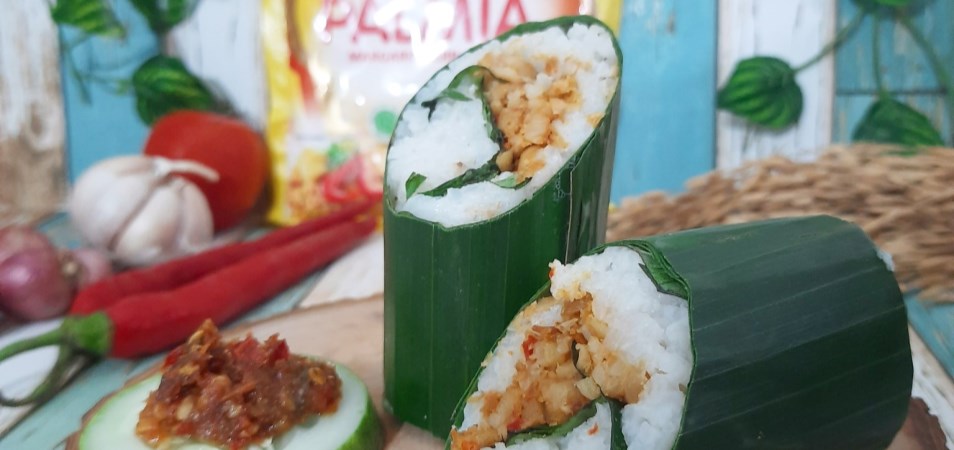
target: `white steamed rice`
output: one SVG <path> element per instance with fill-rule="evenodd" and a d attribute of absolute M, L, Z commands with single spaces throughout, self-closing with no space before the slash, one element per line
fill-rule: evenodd
<path fill-rule="evenodd" d="M 594 130 L 587 119 L 592 115 L 604 113 L 615 91 L 618 75 L 618 62 L 609 32 L 601 27 L 575 24 L 566 32 L 555 26 L 539 32 L 512 37 L 503 42 L 492 41 L 475 51 L 461 56 L 427 83 L 408 105 L 394 134 L 387 160 L 387 182 L 395 209 L 449 227 L 483 221 L 505 213 L 532 195 L 552 177 L 585 141 Z M 582 101 L 581 107 L 566 114 L 562 121 L 555 122 L 555 128 L 568 145 L 566 151 L 549 145 L 539 155 L 546 163 L 521 189 L 506 189 L 489 182 L 476 183 L 459 189 L 450 189 L 444 197 L 416 195 L 406 200 L 405 183 L 414 172 L 427 177 L 417 192 L 430 190 L 470 169 L 483 165 L 498 152 L 497 145 L 486 136 L 481 117 L 480 102 L 440 102 L 429 122 L 427 109 L 420 104 L 437 96 L 460 71 L 477 63 L 485 54 L 502 50 L 519 55 L 540 67 L 549 55 L 557 55 L 563 61 L 568 54 L 584 64 L 579 68 L 575 65 L 561 65 L 553 78 L 541 72 L 534 83 L 527 86 L 527 92 L 546 87 L 564 71 L 574 70 Z"/>

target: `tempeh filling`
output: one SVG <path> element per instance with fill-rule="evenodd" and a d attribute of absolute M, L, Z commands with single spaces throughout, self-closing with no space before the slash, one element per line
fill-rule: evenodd
<path fill-rule="evenodd" d="M 482 421 L 462 431 L 451 430 L 452 450 L 474 450 L 492 446 L 507 439 L 510 435 L 542 425 L 557 425 L 565 422 L 596 398 L 604 396 L 628 403 L 635 403 L 650 376 L 641 364 L 632 364 L 604 343 L 608 325 L 593 314 L 591 295 L 585 295 L 562 303 L 560 321 L 552 326 L 532 325 L 525 333 L 513 378 L 505 390 L 479 393 L 468 401 L 481 404 Z M 561 302 L 553 297 L 547 297 L 537 301 L 519 315 L 527 315 Z"/>
<path fill-rule="evenodd" d="M 502 52 L 490 52 L 483 56 L 478 64 L 487 68 L 495 75 L 487 80 L 485 91 L 494 120 L 504 137 L 501 151 L 497 154 L 495 162 L 502 172 L 515 172 L 519 183 L 531 177 L 547 164 L 539 155 L 544 148 L 554 147 L 564 151 L 568 151 L 568 143 L 556 129 L 555 123 L 563 120 L 567 113 L 579 109 L 581 105 L 581 98 L 575 73 L 584 63 L 568 58 L 561 60 L 554 56 L 535 59 L 536 65 L 519 55 Z M 558 73 L 561 64 L 565 67 Z"/>

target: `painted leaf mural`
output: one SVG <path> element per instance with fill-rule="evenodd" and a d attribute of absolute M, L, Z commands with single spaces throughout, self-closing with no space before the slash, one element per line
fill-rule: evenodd
<path fill-rule="evenodd" d="M 739 61 L 728 82 L 718 93 L 717 104 L 719 108 L 727 110 L 753 123 L 772 129 L 783 129 L 796 123 L 801 115 L 803 104 L 803 94 L 795 79 L 796 72 L 787 62 L 775 57 L 758 56 Z"/>
<path fill-rule="evenodd" d="M 132 76 L 132 82 L 136 97 L 136 109 L 143 121 L 150 124 L 162 116 L 173 111 L 182 109 L 203 110 L 220 110 L 224 109 L 206 85 L 198 78 L 189 72 L 179 59 L 162 55 L 158 55 L 144 62 Z"/>
<path fill-rule="evenodd" d="M 103 0 L 59 0 L 51 7 L 51 17 L 57 24 L 75 27 L 86 33 L 99 36 L 116 38 L 121 37 L 125 34 L 125 30 L 119 22 L 108 4 Z"/>
<path fill-rule="evenodd" d="M 943 140 L 935 127 L 925 115 L 904 103 L 889 97 L 882 97 L 873 103 L 867 110 L 861 121 L 854 130 L 852 137 L 853 141 L 865 141 L 891 143 L 910 146 L 924 145 L 931 146 L 938 146 L 943 145 Z"/>

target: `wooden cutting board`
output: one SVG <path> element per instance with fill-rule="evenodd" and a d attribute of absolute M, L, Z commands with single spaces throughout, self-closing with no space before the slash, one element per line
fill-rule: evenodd
<path fill-rule="evenodd" d="M 286 339 L 293 352 L 320 356 L 346 365 L 355 371 L 367 384 L 386 429 L 387 450 L 438 450 L 443 448 L 443 442 L 412 426 L 400 423 L 384 411 L 382 406 L 383 390 L 383 303 L 380 297 L 342 302 L 297 310 L 226 332 L 227 337 L 238 337 L 250 332 L 260 340 L 276 333 Z M 912 399 L 908 420 L 889 450 L 941 450 L 945 447 L 943 434 L 936 419 L 928 413 L 922 401 Z M 66 450 L 76 449 L 71 438 Z M 131 382 L 135 381 L 154 372 L 154 368 Z"/>

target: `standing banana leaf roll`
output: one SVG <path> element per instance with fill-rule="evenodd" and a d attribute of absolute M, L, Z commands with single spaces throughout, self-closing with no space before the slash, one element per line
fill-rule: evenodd
<path fill-rule="evenodd" d="M 536 269 L 555 259 L 573 259 L 603 242 L 615 137 L 614 115 L 620 83 L 621 52 L 611 30 L 592 17 L 567 17 L 547 22 L 524 24 L 493 40 L 467 51 L 435 74 L 408 103 L 398 120 L 387 155 L 384 226 L 385 240 L 385 391 L 388 406 L 397 417 L 443 437 L 449 431 L 453 409 L 483 357 L 517 311 L 547 278 Z"/>
<path fill-rule="evenodd" d="M 905 309 L 894 277 L 866 235 L 855 226 L 832 217 L 816 216 L 701 229 L 605 245 L 569 264 L 551 263 L 550 281 L 515 317 L 483 364 L 457 408 L 447 447 L 454 450 L 501 449 L 521 450 L 818 449 L 886 449 L 905 420 L 912 384 L 912 365 Z"/>

